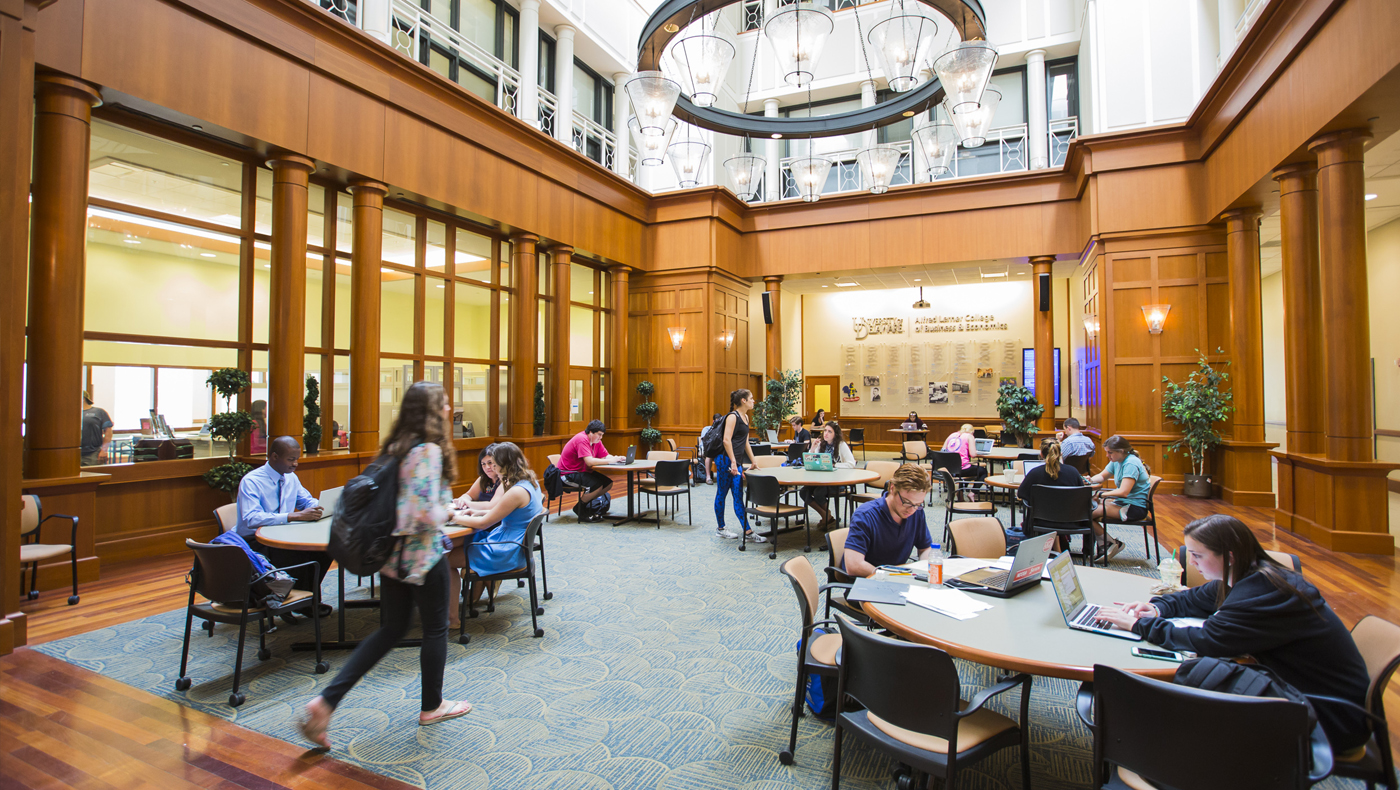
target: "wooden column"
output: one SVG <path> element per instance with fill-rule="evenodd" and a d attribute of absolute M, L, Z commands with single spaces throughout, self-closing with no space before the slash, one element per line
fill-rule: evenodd
<path fill-rule="evenodd" d="M 1053 309 L 1052 286 L 1047 279 L 1045 287 L 1048 293 L 1041 295 L 1041 275 L 1051 275 L 1056 256 L 1034 256 L 1030 258 L 1034 275 L 1034 338 L 1036 397 L 1044 411 L 1037 424 L 1041 431 L 1053 431 L 1055 426 L 1054 387 L 1055 373 L 1054 356 Z M 1042 300 L 1048 309 L 1039 310 Z"/>
<path fill-rule="evenodd" d="M 781 379 L 783 370 L 782 361 L 781 292 L 780 288 L 783 277 L 775 275 L 764 277 L 765 289 L 770 301 L 772 323 L 766 326 L 766 374 L 769 378 Z M 762 401 L 762 395 L 756 392 L 755 397 Z M 762 317 L 761 305 L 757 316 Z"/>
<path fill-rule="evenodd" d="M 612 390 L 609 394 L 610 412 L 608 416 L 608 425 L 610 429 L 620 430 L 628 426 L 630 413 L 629 340 L 628 334 L 629 324 L 628 310 L 630 291 L 630 267 L 620 265 L 612 267 L 609 271 L 611 278 L 611 298 L 614 320 L 609 336 L 610 375 Z"/>
<path fill-rule="evenodd" d="M 550 360 L 553 374 L 548 385 L 549 391 L 547 401 L 550 433 L 556 435 L 569 435 L 569 391 L 571 327 L 570 322 L 571 276 L 571 259 L 574 248 L 566 246 L 554 246 L 549 251 L 549 273 L 553 298 L 549 327 L 550 343 Z"/>
<path fill-rule="evenodd" d="M 519 234 L 512 237 L 512 273 L 514 290 L 509 339 L 509 420 L 511 435 L 517 437 L 533 436 L 533 409 L 538 353 L 538 320 L 539 306 L 537 245 L 540 237 L 532 234 Z"/>
<path fill-rule="evenodd" d="M 305 309 L 308 183 L 314 164 L 311 160 L 297 154 L 284 154 L 267 162 L 273 173 L 272 220 L 269 303 L 269 374 L 267 416 L 269 431 L 268 440 L 284 435 L 294 436 L 301 443 L 303 430 Z"/>
<path fill-rule="evenodd" d="M 1322 333 L 1319 260 L 1318 198 L 1315 166 L 1307 163 L 1278 169 L 1273 175 L 1280 188 L 1281 240 L 1284 316 L 1286 403 L 1286 450 L 1297 453 L 1320 454 L 1325 452 L 1323 409 L 1324 388 L 1318 385 L 1317 376 L 1324 368 Z"/>
<path fill-rule="evenodd" d="M 1308 145 L 1317 156 L 1320 232 L 1321 345 L 1326 350 L 1323 383 L 1325 407 L 1324 426 L 1327 458 L 1339 461 L 1372 461 L 1372 427 L 1369 318 L 1364 205 L 1364 175 L 1363 145 L 1372 136 L 1365 130 L 1350 130 L 1322 136 Z"/>
<path fill-rule="evenodd" d="M 37 16 L 37 3 L 0 4 L 0 655 L 4 655 L 27 643 L 25 614 L 19 610 L 19 559 L 23 448 L 21 429 L 22 380 L 25 349 L 25 307 L 27 272 L 30 171 L 32 156 L 34 80 L 34 26 Z"/>
<path fill-rule="evenodd" d="M 82 361 L 86 223 L 91 109 L 101 102 L 95 87 L 63 75 L 47 74 L 37 77 L 35 95 L 33 191 L 29 253 L 30 269 L 28 324 L 28 358 L 35 363 L 28 367 L 27 390 L 26 477 L 38 479 L 77 476 L 80 469 L 82 391 L 80 386 Z"/>
<path fill-rule="evenodd" d="M 379 446 L 379 383 L 381 323 L 381 268 L 383 229 L 383 201 L 388 192 L 385 184 L 369 180 L 357 180 L 349 186 L 353 196 L 351 296 L 350 380 L 350 450 L 354 452 L 375 452 Z"/>
<path fill-rule="evenodd" d="M 1238 442 L 1264 442 L 1264 416 L 1262 325 L 1260 298 L 1259 246 L 1258 225 L 1261 213 L 1256 206 L 1228 211 L 1224 215 L 1227 227 L 1227 257 L 1231 306 L 1231 324 L 1232 359 L 1229 371 L 1233 396 L 1233 438 Z"/>

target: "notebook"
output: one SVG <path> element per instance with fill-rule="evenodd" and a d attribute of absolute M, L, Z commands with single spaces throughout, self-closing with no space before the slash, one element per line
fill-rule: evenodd
<path fill-rule="evenodd" d="M 1135 633 L 1117 628 L 1105 620 L 1099 619 L 1098 614 L 1103 607 L 1097 604 L 1088 603 L 1076 573 L 1071 553 L 1065 550 L 1048 564 L 1051 580 L 1066 625 L 1070 628 L 1139 642 L 1142 638 Z"/>
<path fill-rule="evenodd" d="M 905 605 L 906 601 L 902 594 L 910 590 L 910 586 L 902 583 L 885 581 L 879 581 L 863 577 L 856 579 L 852 588 L 846 595 L 846 601 L 851 602 L 868 602 L 891 605 Z"/>

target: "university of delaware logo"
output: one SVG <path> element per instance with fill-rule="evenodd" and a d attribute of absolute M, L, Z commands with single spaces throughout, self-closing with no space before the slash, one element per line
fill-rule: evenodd
<path fill-rule="evenodd" d="M 853 317 L 853 326 L 856 340 L 863 340 L 867 338 L 868 334 L 868 328 L 864 318 L 860 317 Z"/>

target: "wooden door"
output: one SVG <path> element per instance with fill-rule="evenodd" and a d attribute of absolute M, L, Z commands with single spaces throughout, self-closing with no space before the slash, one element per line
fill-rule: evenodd
<path fill-rule="evenodd" d="M 804 418 L 810 421 L 818 409 L 825 409 L 827 419 L 835 419 L 840 417 L 840 376 L 807 376 L 805 380 L 805 407 Z"/>

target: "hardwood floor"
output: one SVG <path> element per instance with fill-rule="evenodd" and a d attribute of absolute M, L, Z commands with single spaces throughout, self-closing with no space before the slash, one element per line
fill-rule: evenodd
<path fill-rule="evenodd" d="M 277 788 L 404 788 L 411 787 L 149 694 L 30 650 L 0 658 L 0 750 L 5 768 L 0 774 L 0 788 L 132 787 Z M 1223 511 L 1248 523 L 1266 547 L 1300 555 L 1305 573 L 1349 627 L 1368 613 L 1400 623 L 1400 581 L 1394 556 L 1336 554 L 1273 527 L 1271 511 L 1166 495 L 1157 502 L 1160 541 L 1167 546 L 1180 545 L 1184 526 L 1194 518 Z M 104 566 L 101 581 L 82 586 L 80 606 L 68 607 L 63 592 L 50 592 L 21 606 L 28 613 L 29 644 L 38 644 L 180 607 L 189 593 L 183 579 L 190 566 L 190 555 L 181 553 Z M 1390 710 L 1400 710 L 1400 693 L 1393 682 L 1386 696 Z M 1399 731 L 1393 745 L 1400 752 Z"/>

